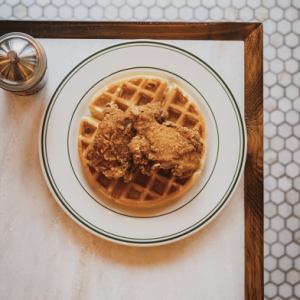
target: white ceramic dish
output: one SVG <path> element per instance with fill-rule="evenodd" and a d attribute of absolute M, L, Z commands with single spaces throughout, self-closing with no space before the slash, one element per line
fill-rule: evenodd
<path fill-rule="evenodd" d="M 148 41 L 139 41 L 120 44 L 102 50 L 87 58 L 75 67 L 62 81 L 53 95 L 46 110 L 41 126 L 40 155 L 42 168 L 49 187 L 59 204 L 73 219 L 85 228 L 95 234 L 115 242 L 142 246 L 162 244 L 180 239 L 203 227 L 217 215 L 227 202 L 234 191 L 242 174 L 246 156 L 246 134 L 244 121 L 232 94 L 224 82 L 214 70 L 199 58 L 184 50 L 167 44 Z M 106 85 L 119 79 L 137 74 L 158 75 L 178 84 L 197 102 L 205 117 L 208 131 L 208 149 L 205 167 L 201 178 L 182 199 L 163 209 L 146 213 L 130 212 L 97 198 L 87 183 L 81 171 L 77 147 L 77 136 L 81 117 L 88 114 L 87 106 L 92 96 Z"/>

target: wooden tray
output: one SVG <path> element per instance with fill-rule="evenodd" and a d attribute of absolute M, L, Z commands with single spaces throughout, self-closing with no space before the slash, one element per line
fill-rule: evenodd
<path fill-rule="evenodd" d="M 38 21 L 0 21 L 0 35 L 14 31 L 21 31 L 38 38 L 62 38 L 137 39 L 142 39 L 211 40 L 237 40 L 244 41 L 244 56 L 245 108 L 248 142 L 247 159 L 244 176 L 245 222 L 245 299 L 249 300 L 258 299 L 263 299 L 263 31 L 261 23 L 170 23 L 100 22 L 60 22 Z"/>

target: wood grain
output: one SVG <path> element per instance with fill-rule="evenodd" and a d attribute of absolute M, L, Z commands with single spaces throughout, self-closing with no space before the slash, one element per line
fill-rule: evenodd
<path fill-rule="evenodd" d="M 137 39 L 141 38 L 154 39 L 174 39 L 195 40 L 199 39 L 214 40 L 244 40 L 251 32 L 257 28 L 257 23 L 193 23 L 181 23 L 175 22 L 171 23 L 161 22 L 83 22 L 40 21 L 0 21 L 0 34 L 4 34 L 13 31 L 19 31 L 24 32 L 39 38 L 77 38 L 126 39 Z"/>
<path fill-rule="evenodd" d="M 131 39 L 169 39 L 192 40 L 241 40 L 245 42 L 244 54 L 245 66 L 245 115 L 247 128 L 248 146 L 245 173 L 245 185 L 244 189 L 245 197 L 245 300 L 258 300 L 263 299 L 263 39 L 263 32 L 261 23 L 194 23 L 124 22 L 80 22 L 24 21 L 0 21 L 0 35 L 14 31 L 19 31 L 27 33 L 39 38 L 68 38 Z"/>
<path fill-rule="evenodd" d="M 245 172 L 245 183 L 244 187 L 245 201 L 245 261 L 246 299 L 263 299 L 263 27 L 261 25 L 256 29 L 246 38 L 245 43 L 245 114 L 247 129 L 248 144 L 247 153 L 247 158 Z"/>

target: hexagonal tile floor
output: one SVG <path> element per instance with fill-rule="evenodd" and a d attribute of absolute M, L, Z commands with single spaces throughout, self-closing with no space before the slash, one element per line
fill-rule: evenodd
<path fill-rule="evenodd" d="M 299 42 L 300 26 L 300 0 L 172 0 L 40 0 L 0 0 L 0 19 L 93 20 L 124 20 L 205 21 L 209 20 L 218 21 L 222 20 L 231 21 L 258 21 L 264 23 L 264 81 L 265 165 L 265 299 L 300 299 L 300 153 L 300 74 L 299 70 L 300 50 Z"/>

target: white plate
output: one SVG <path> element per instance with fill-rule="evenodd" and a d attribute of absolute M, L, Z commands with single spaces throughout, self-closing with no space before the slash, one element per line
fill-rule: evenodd
<path fill-rule="evenodd" d="M 246 136 L 245 125 L 233 95 L 218 74 L 208 65 L 198 57 L 182 49 L 166 44 L 147 41 L 139 41 L 120 44 L 101 50 L 82 61 L 64 78 L 54 93 L 46 110 L 41 127 L 40 158 L 45 177 L 52 192 L 58 202 L 75 221 L 91 232 L 115 242 L 141 246 L 166 243 L 180 239 L 199 229 L 212 220 L 223 207 L 232 194 L 242 174 L 246 155 Z M 93 95 L 107 84 L 119 79 L 136 74 L 158 75 L 178 84 L 198 103 L 204 115 L 208 131 L 208 149 L 205 167 L 201 178 L 184 197 L 162 210 L 144 214 L 129 212 L 96 198 L 81 172 L 77 148 L 77 137 L 80 119 L 88 113 L 87 105 Z"/>

